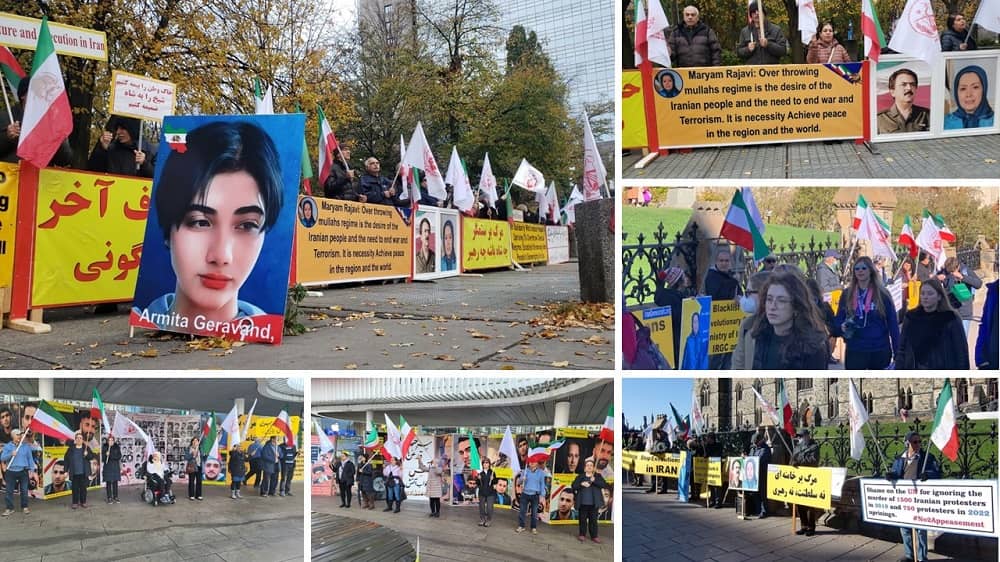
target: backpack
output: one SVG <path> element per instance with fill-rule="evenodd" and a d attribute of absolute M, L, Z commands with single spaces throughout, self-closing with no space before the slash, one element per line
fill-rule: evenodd
<path fill-rule="evenodd" d="M 669 370 L 670 368 L 668 363 L 656 345 L 651 339 L 651 332 L 649 328 L 643 325 L 635 315 L 630 312 L 636 327 L 636 348 L 634 358 L 632 363 L 623 365 L 625 369 L 636 370 Z"/>

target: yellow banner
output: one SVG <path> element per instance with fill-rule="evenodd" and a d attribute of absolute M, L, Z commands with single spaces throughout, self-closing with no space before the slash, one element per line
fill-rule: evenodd
<path fill-rule="evenodd" d="M 391 206 L 299 196 L 296 230 L 296 281 L 305 284 L 315 284 L 407 277 L 411 274 L 412 248 L 410 227 L 396 209 Z"/>
<path fill-rule="evenodd" d="M 861 62 L 835 65 L 805 64 L 659 69 L 654 77 L 654 100 L 660 144 L 664 148 L 811 140 L 860 138 L 863 134 Z"/>
<path fill-rule="evenodd" d="M 269 438 L 273 435 L 278 437 L 277 441 L 279 445 L 284 441 L 284 434 L 274 424 L 275 416 L 262 416 L 254 415 L 243 442 L 245 452 L 255 438 L 260 438 L 262 444 L 267 442 Z M 293 481 L 305 481 L 304 469 L 307 463 L 302 460 L 305 453 L 310 449 L 301 447 L 301 437 L 300 430 L 301 418 L 297 416 L 289 416 L 289 423 L 299 449 L 298 457 L 300 461 L 296 463 L 293 475 Z M 239 420 L 241 429 L 245 421 L 245 415 L 240 415 Z"/>
<path fill-rule="evenodd" d="M 767 472 L 767 497 L 774 500 L 823 509 L 831 509 L 831 488 L 832 472 L 829 467 L 795 467 L 787 465 L 768 465 Z"/>
<path fill-rule="evenodd" d="M 840 299 L 843 292 L 842 288 L 829 292 L 823 294 L 824 301 L 830 304 L 833 311 L 835 315 L 838 311 Z"/>
<path fill-rule="evenodd" d="M 721 301 L 713 301 L 711 308 L 711 317 L 709 339 L 709 354 L 711 355 L 731 353 L 735 348 L 741 323 L 746 316 L 740 308 L 738 301 L 732 300 L 725 300 Z"/>
<path fill-rule="evenodd" d="M 125 301 L 133 299 L 150 199 L 151 179 L 114 176 L 71 170 L 42 169 L 39 176 L 39 189 L 36 213 L 31 306 L 46 307 L 106 301 Z"/>
<path fill-rule="evenodd" d="M 704 457 L 695 457 L 693 460 L 693 482 L 700 484 L 705 483 L 707 479 L 708 466 L 709 462 L 708 458 Z"/>
<path fill-rule="evenodd" d="M 19 165 L 11 163 L 0 162 L 0 287 L 10 287 L 12 282 L 14 248 L 16 225 Z M 0 302 L 0 313 L 6 310 L 6 303 Z"/>
<path fill-rule="evenodd" d="M 622 87 L 621 91 L 622 105 L 622 131 L 621 135 L 623 148 L 639 148 L 647 146 L 647 128 L 643 100 L 642 82 L 640 72 L 636 70 L 624 70 L 622 74 Z"/>
<path fill-rule="evenodd" d="M 707 484 L 711 486 L 723 486 L 723 477 L 726 473 L 727 459 L 718 457 L 712 457 L 708 459 L 707 474 Z"/>
<path fill-rule="evenodd" d="M 623 470 L 631 471 L 635 471 L 635 463 L 637 452 L 633 451 L 621 451 L 622 465 Z"/>
<path fill-rule="evenodd" d="M 547 240 L 545 225 L 514 222 L 512 226 L 512 245 L 514 260 L 522 264 L 548 261 Z"/>
<path fill-rule="evenodd" d="M 505 221 L 501 221 L 462 217 L 462 266 L 464 270 L 472 270 L 511 266 L 511 231 L 510 224 Z"/>
<path fill-rule="evenodd" d="M 910 281 L 908 285 L 907 305 L 907 309 L 911 310 L 915 308 L 919 305 L 919 299 L 921 283 L 920 281 Z"/>
<path fill-rule="evenodd" d="M 639 314 L 641 323 L 650 329 L 650 338 L 657 346 L 670 368 L 676 369 L 678 365 L 673 365 L 674 359 L 674 349 L 672 315 L 682 313 L 677 310 L 670 310 L 670 307 L 661 307 L 645 305 L 628 309 Z"/>
<path fill-rule="evenodd" d="M 647 474 L 677 478 L 679 473 L 682 462 L 681 455 L 677 453 L 655 454 L 640 453 L 636 456 L 634 472 L 641 474 Z"/>
<path fill-rule="evenodd" d="M 581 428 L 556 428 L 556 439 L 569 438 L 581 438 L 585 439 L 590 437 L 591 434 L 589 430 Z"/>

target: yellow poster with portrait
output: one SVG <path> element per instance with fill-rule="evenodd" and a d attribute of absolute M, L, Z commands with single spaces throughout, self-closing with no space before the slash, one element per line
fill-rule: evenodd
<path fill-rule="evenodd" d="M 284 433 L 274 425 L 275 416 L 260 416 L 254 415 L 242 441 L 244 452 L 253 443 L 254 439 L 260 438 L 262 444 L 267 443 L 271 436 L 275 436 L 279 445 L 284 441 Z M 299 451 L 298 458 L 302 459 L 304 454 L 301 445 L 301 436 L 300 432 L 301 416 L 289 416 L 289 422 L 292 433 L 295 437 Z M 293 475 L 293 481 L 304 481 L 304 467 L 307 462 L 297 462 Z M 240 427 L 244 427 L 246 415 L 240 415 L 239 419 Z"/>
<path fill-rule="evenodd" d="M 151 179 L 116 176 L 71 170 L 47 169 L 39 172 L 38 202 L 35 214 L 35 250 L 32 273 L 31 306 L 39 308 L 99 302 L 131 300 L 134 294 L 150 200 Z"/>
<path fill-rule="evenodd" d="M 521 264 L 534 263 L 546 263 L 548 259 L 547 240 L 546 229 L 544 225 L 519 222 L 514 222 L 512 226 L 512 245 L 514 261 Z"/>
<path fill-rule="evenodd" d="M 12 282 L 14 248 L 16 228 L 19 164 L 0 162 L 0 287 L 10 287 Z M 6 303 L 0 302 L 0 312 L 6 311 Z"/>
<path fill-rule="evenodd" d="M 623 70 L 621 74 L 622 78 L 621 94 L 622 108 L 621 136 L 623 149 L 647 147 L 647 126 L 644 105 L 644 93 L 642 87 L 641 73 L 637 70 Z"/>
<path fill-rule="evenodd" d="M 316 285 L 409 277 L 411 273 L 412 248 L 410 227 L 397 207 L 305 196 L 300 196 L 298 200 L 297 219 L 295 227 L 296 281 L 305 285 Z"/>
<path fill-rule="evenodd" d="M 657 69 L 654 79 L 654 91 L 649 93 L 653 98 L 656 110 L 657 128 L 661 148 L 675 148 L 838 139 L 855 139 L 863 136 L 863 112 L 862 63 L 799 64 Z"/>
<path fill-rule="evenodd" d="M 511 240 L 511 225 L 506 221 L 502 221 L 463 217 L 461 222 L 462 250 L 462 270 L 475 270 L 510 266 L 512 257 Z"/>

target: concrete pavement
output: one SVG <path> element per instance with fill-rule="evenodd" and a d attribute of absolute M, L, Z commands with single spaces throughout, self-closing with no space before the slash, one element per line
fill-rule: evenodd
<path fill-rule="evenodd" d="M 578 264 L 573 262 L 522 271 L 500 271 L 427 282 L 340 286 L 322 289 L 322 296 L 306 297 L 301 321 L 308 331 L 301 336 L 286 336 L 279 348 L 261 344 L 228 346 L 224 342 L 137 330 L 135 337 L 129 339 L 125 304 L 115 316 L 94 316 L 91 307 L 47 310 L 43 319 L 53 327 L 50 334 L 32 335 L 8 329 L 0 330 L 0 368 L 5 369 L 404 369 L 548 369 L 553 368 L 612 369 L 614 365 L 613 303 L 604 307 L 605 317 L 597 306 L 587 308 L 600 322 L 553 321 L 560 308 L 572 311 L 579 298 Z"/>
<path fill-rule="evenodd" d="M 910 178 L 933 179 L 979 178 L 996 179 L 1000 173 L 1000 134 L 917 141 L 885 142 L 874 145 L 880 154 L 874 154 L 862 145 L 847 141 L 837 144 L 825 144 L 821 142 L 808 142 L 766 145 L 750 145 L 716 148 L 696 148 L 687 154 L 678 152 L 659 157 L 641 171 L 632 167 L 642 156 L 640 149 L 622 157 L 622 179 L 656 179 L 709 178 L 748 179 L 799 178 Z"/>
<path fill-rule="evenodd" d="M 262 498 L 246 490 L 242 500 L 230 500 L 228 486 L 203 486 L 204 501 L 188 501 L 184 485 L 176 485 L 177 504 L 154 507 L 139 500 L 140 486 L 120 487 L 119 492 L 120 504 L 106 504 L 104 490 L 89 490 L 88 509 L 69 510 L 70 497 L 30 501 L 30 514 L 21 514 L 19 500 L 15 497 L 16 512 L 0 521 L 0 542 L 3 560 L 10 562 L 32 560 L 36 562 L 90 560 L 153 560 L 160 562 L 187 560 L 241 562 L 303 561 L 304 505 L 301 483 L 293 483 L 291 497 Z"/>
<path fill-rule="evenodd" d="M 823 526 L 820 518 L 815 537 L 793 535 L 790 518 L 786 516 L 772 516 L 762 520 L 737 518 L 733 507 L 718 509 L 706 509 L 703 504 L 682 503 L 676 500 L 676 491 L 661 495 L 644 493 L 641 489 L 625 485 L 623 492 L 623 560 L 636 562 L 667 559 L 683 561 L 710 562 L 877 561 L 894 562 L 904 555 L 901 541 L 884 540 L 854 532 L 844 532 Z M 957 561 L 996 560 L 996 540 L 989 552 L 965 551 L 961 557 L 953 557 L 929 551 L 929 561 L 950 560 Z M 896 529 L 889 529 L 883 536 L 898 537 Z"/>
<path fill-rule="evenodd" d="M 403 502 L 400 514 L 383 512 L 385 501 L 377 501 L 375 510 L 360 510 L 355 503 L 351 509 L 339 509 L 339 499 L 313 496 L 312 507 L 313 512 L 368 521 L 389 528 L 406 537 L 415 549 L 418 535 L 420 539 L 420 557 L 422 561 L 519 560 L 600 562 L 614 560 L 615 529 L 610 525 L 599 525 L 599 535 L 604 543 L 596 544 L 589 541 L 582 543 L 577 540 L 577 524 L 554 526 L 540 523 L 537 536 L 528 532 L 516 533 L 517 515 L 515 511 L 495 509 L 493 522 L 490 528 L 478 527 L 478 508 L 473 506 L 456 506 L 442 505 L 440 518 L 429 518 L 429 502 L 423 498 L 412 498 Z"/>

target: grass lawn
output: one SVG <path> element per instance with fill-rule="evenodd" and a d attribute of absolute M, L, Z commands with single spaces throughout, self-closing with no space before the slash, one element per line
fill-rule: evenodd
<path fill-rule="evenodd" d="M 655 244 L 656 240 L 652 235 L 657 232 L 660 222 L 668 236 L 667 241 L 672 243 L 675 234 L 685 227 L 692 213 L 691 209 L 673 209 L 630 207 L 623 207 L 622 229 L 627 235 L 622 245 L 634 245 L 638 243 L 638 235 L 641 231 L 645 236 L 644 244 Z M 818 247 L 825 247 L 828 236 L 835 245 L 839 238 L 839 233 L 774 224 L 766 226 L 765 238 L 775 253 L 792 250 L 787 245 L 794 239 L 797 245 L 795 249 L 800 249 L 814 237 Z M 651 267 L 645 258 L 633 260 L 632 269 L 641 269 L 643 275 L 647 275 Z M 639 304 L 630 297 L 626 305 Z M 650 278 L 647 282 L 652 295 L 652 282 Z"/>

